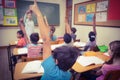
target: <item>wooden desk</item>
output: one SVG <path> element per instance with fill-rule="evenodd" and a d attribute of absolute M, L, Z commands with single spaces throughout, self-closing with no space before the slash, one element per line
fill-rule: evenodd
<path fill-rule="evenodd" d="M 14 79 L 16 80 L 27 79 L 38 77 L 42 76 L 44 74 L 40 73 L 36 73 L 26 74 L 21 73 L 23 69 L 27 63 L 28 62 L 19 62 L 21 63 L 17 63 L 15 67 L 14 75 Z"/>
<path fill-rule="evenodd" d="M 14 48 L 13 51 L 13 56 L 25 55 L 27 55 L 27 53 L 22 54 L 18 54 L 18 48 Z"/>
<path fill-rule="evenodd" d="M 92 65 L 88 66 L 84 66 L 80 65 L 76 60 L 76 62 L 73 66 L 72 69 L 76 71 L 77 72 L 81 73 L 87 71 L 97 68 L 101 67 L 103 64 Z M 107 61 L 111 58 L 107 56 L 102 54 L 103 53 L 99 53 L 95 56 L 105 61 Z"/>
<path fill-rule="evenodd" d="M 16 46 L 17 45 L 17 41 L 12 41 L 8 44 L 11 46 Z"/>

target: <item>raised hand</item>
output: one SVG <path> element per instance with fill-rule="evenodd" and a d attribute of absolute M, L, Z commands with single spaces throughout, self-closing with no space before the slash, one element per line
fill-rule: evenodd
<path fill-rule="evenodd" d="M 23 22 L 23 18 L 20 18 L 19 23 L 19 24 L 23 23 L 21 24 L 25 23 Z"/>
<path fill-rule="evenodd" d="M 40 13 L 39 8 L 37 4 L 37 2 L 38 1 L 34 0 L 34 4 L 32 5 L 30 5 L 29 9 L 30 7 L 30 11 L 31 10 L 37 15 Z"/>

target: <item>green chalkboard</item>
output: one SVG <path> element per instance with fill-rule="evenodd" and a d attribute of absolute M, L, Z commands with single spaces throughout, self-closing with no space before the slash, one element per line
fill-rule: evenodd
<path fill-rule="evenodd" d="M 59 4 L 48 3 L 38 2 L 37 3 L 43 15 L 45 15 L 47 18 L 49 25 L 59 25 L 60 21 L 59 14 Z M 22 16 L 23 18 L 26 11 L 27 10 L 29 9 L 29 5 L 32 5 L 33 3 L 33 1 L 27 1 L 21 0 L 17 0 L 16 4 L 17 6 L 17 10 L 18 18 L 19 20 Z M 36 26 L 37 24 L 37 22 L 36 17 L 37 16 L 33 15 L 33 19 Z"/>

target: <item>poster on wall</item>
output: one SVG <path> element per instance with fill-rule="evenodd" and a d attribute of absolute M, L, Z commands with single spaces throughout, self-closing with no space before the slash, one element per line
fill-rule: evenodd
<path fill-rule="evenodd" d="M 5 7 L 8 8 L 16 8 L 15 1 L 8 1 L 6 0 L 5 3 Z"/>
<path fill-rule="evenodd" d="M 3 24 L 3 18 L 4 20 L 3 13 L 3 8 L 4 7 L 0 6 L 0 24 Z"/>
<path fill-rule="evenodd" d="M 86 22 L 92 22 L 93 21 L 94 13 L 90 13 L 92 14 L 87 14 L 86 17 Z"/>
<path fill-rule="evenodd" d="M 78 17 L 78 22 L 86 22 L 86 14 L 79 14 Z"/>
<path fill-rule="evenodd" d="M 96 22 L 106 22 L 107 20 L 107 12 L 98 12 L 100 13 L 96 13 Z"/>
<path fill-rule="evenodd" d="M 101 1 L 103 2 L 98 2 L 97 5 L 97 11 L 106 11 L 108 8 L 108 1 Z"/>
<path fill-rule="evenodd" d="M 86 7 L 86 12 L 88 13 L 95 12 L 95 10 L 96 4 L 94 3 L 90 4 L 87 4 Z"/>
<path fill-rule="evenodd" d="M 17 17 L 4 16 L 4 24 L 2 25 L 7 26 L 17 26 L 18 25 L 17 18 Z"/>
<path fill-rule="evenodd" d="M 7 16 L 17 16 L 16 13 L 16 9 L 4 8 L 4 15 Z"/>
<path fill-rule="evenodd" d="M 78 8 L 78 12 L 79 14 L 84 13 L 86 13 L 86 6 L 79 6 Z"/>

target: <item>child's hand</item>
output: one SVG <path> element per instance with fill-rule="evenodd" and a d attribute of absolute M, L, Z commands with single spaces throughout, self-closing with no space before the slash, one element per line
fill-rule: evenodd
<path fill-rule="evenodd" d="M 30 10 L 31 10 L 37 15 L 39 12 L 39 10 L 36 0 L 34 0 L 34 4 L 32 5 L 30 5 Z"/>
<path fill-rule="evenodd" d="M 19 23 L 19 24 L 23 24 L 24 22 L 23 23 L 23 18 L 20 18 Z"/>

